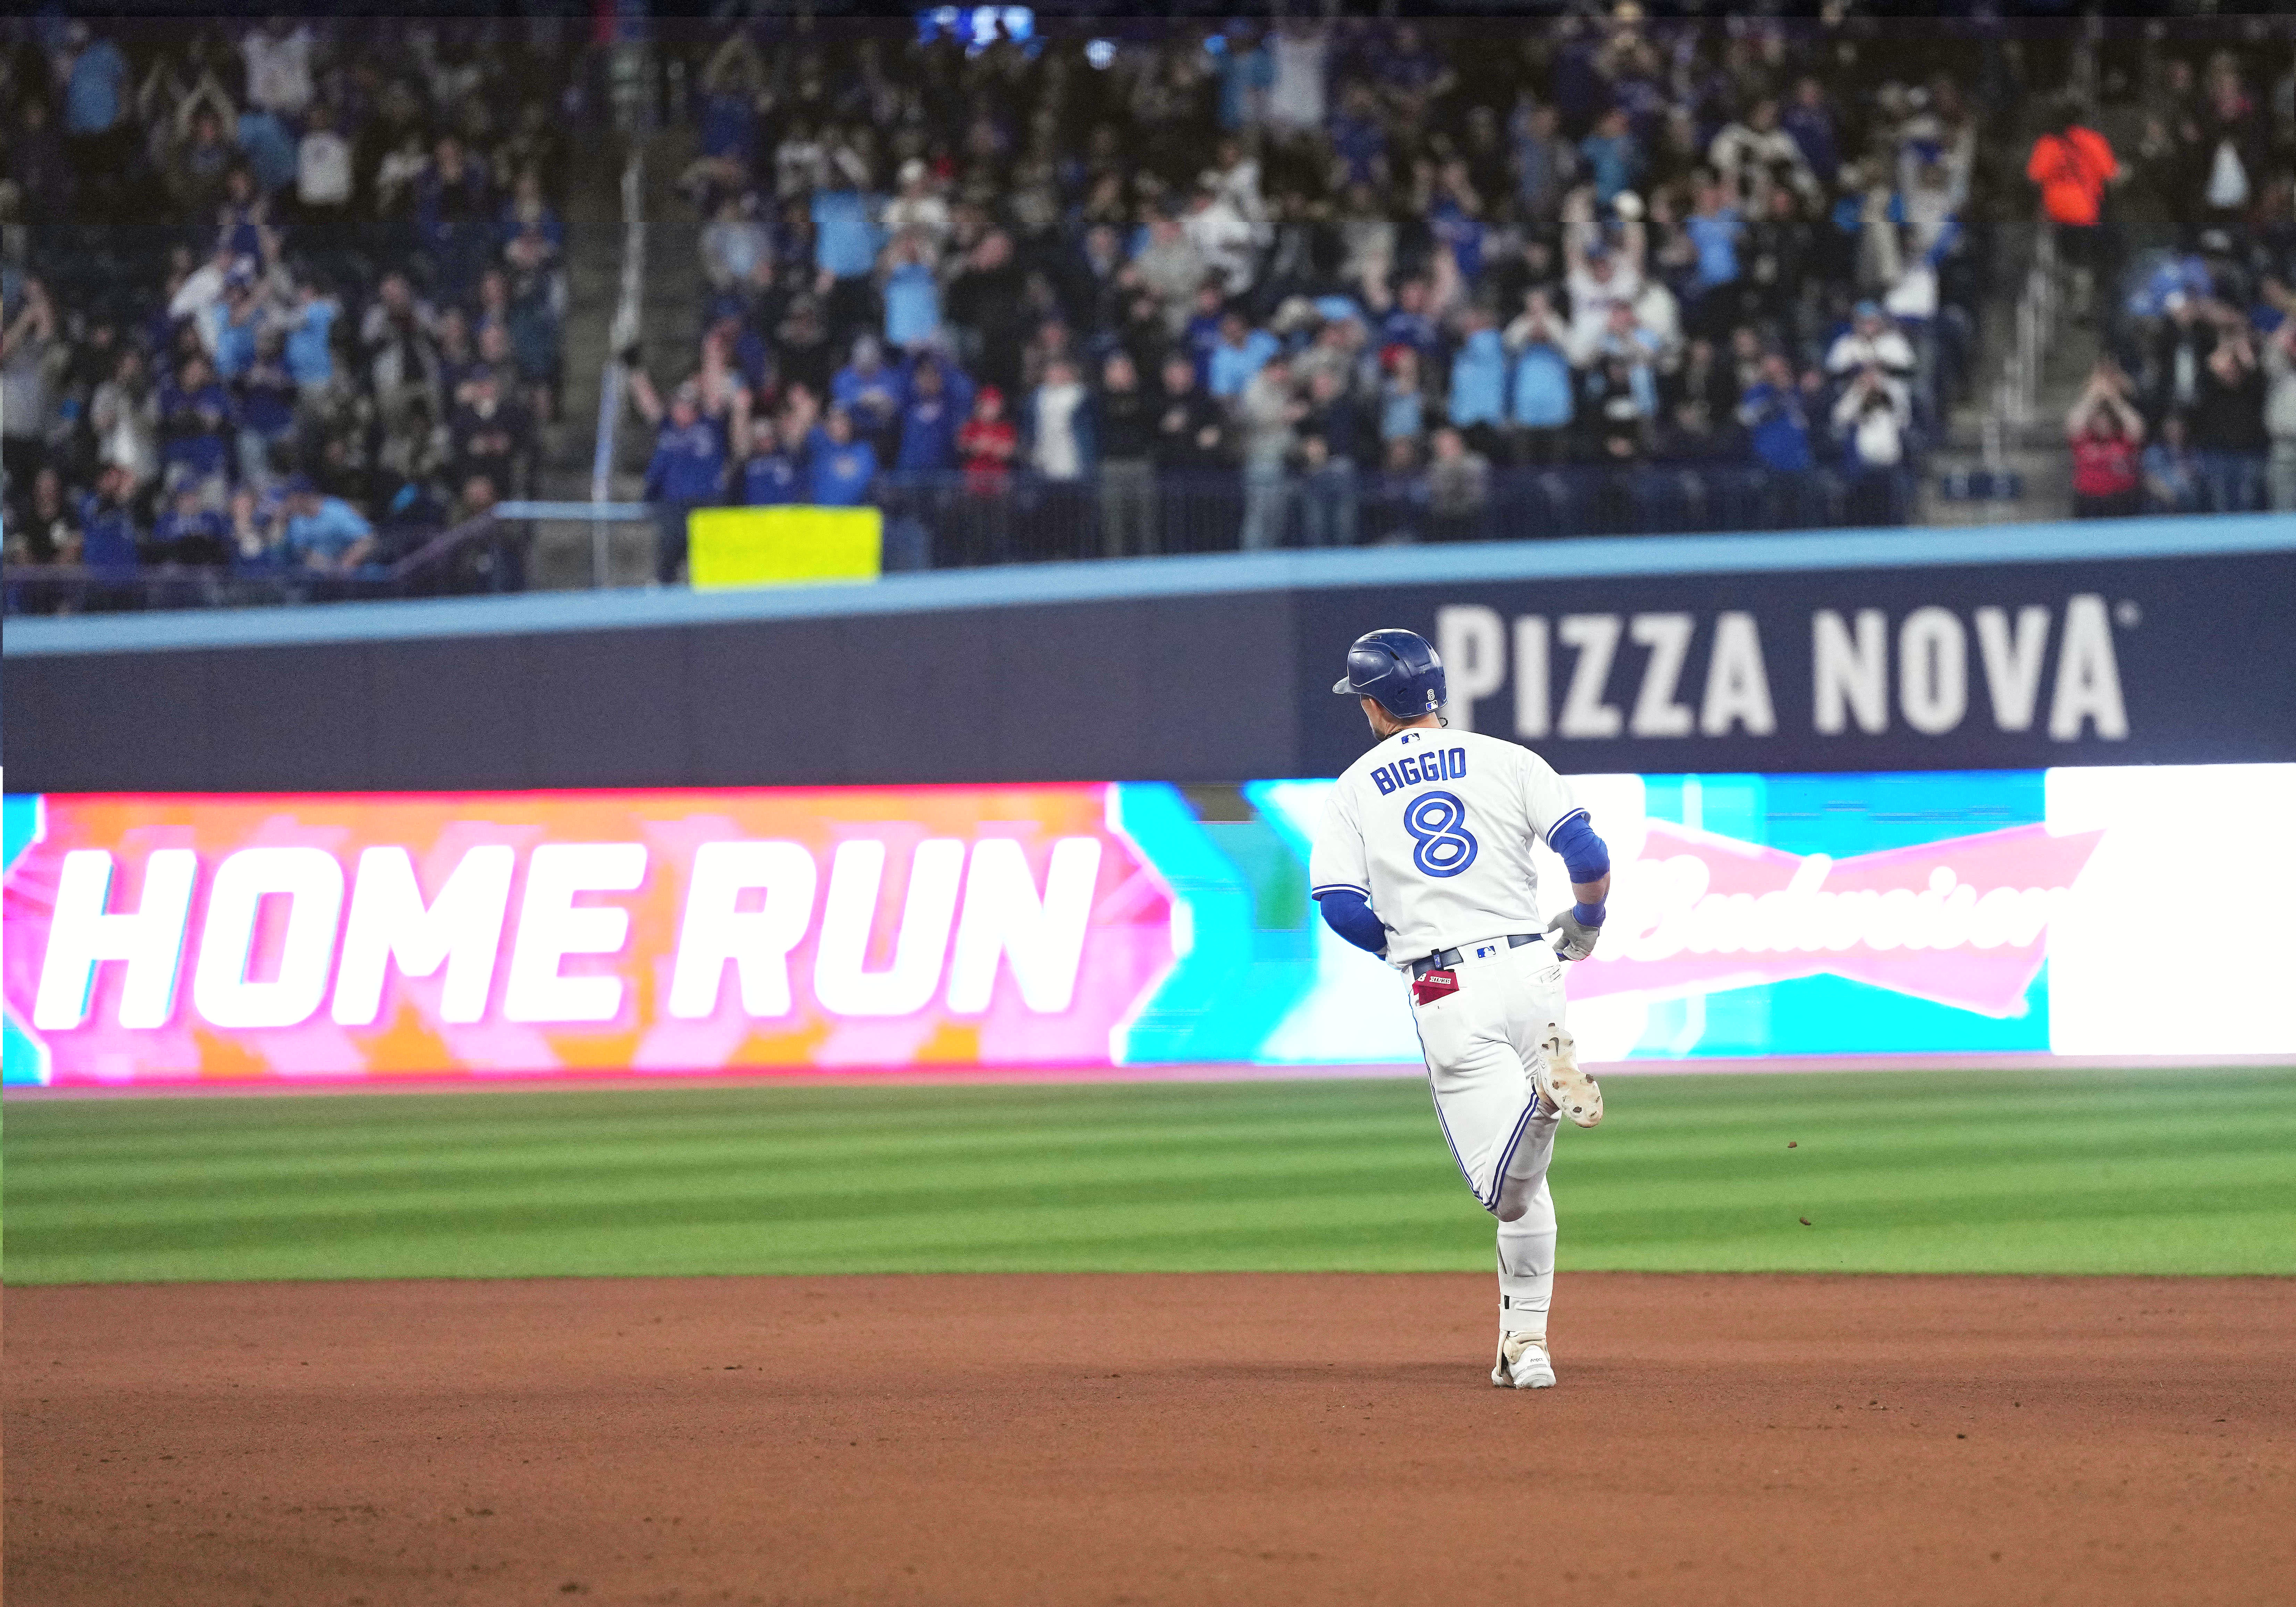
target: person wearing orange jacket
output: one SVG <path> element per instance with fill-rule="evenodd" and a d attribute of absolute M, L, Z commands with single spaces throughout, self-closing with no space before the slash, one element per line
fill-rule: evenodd
<path fill-rule="evenodd" d="M 2119 163 L 2105 136 L 2083 123 L 2079 105 L 2068 102 L 2058 113 L 2051 128 L 2037 138 L 2028 162 L 2027 176 L 2039 189 L 2042 211 L 2053 227 L 2059 258 L 2073 277 L 2073 309 L 2077 317 L 2088 315 L 2095 275 L 2102 264 L 2103 200 L 2107 184 L 2120 174 Z"/>

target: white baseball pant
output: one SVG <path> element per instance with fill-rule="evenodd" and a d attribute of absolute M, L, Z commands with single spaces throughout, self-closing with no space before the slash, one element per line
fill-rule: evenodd
<path fill-rule="evenodd" d="M 1461 1172 L 1484 1208 L 1495 1216 L 1503 1332 L 1545 1334 L 1553 1286 L 1557 1223 L 1546 1177 L 1560 1116 L 1541 1105 L 1533 1079 L 1543 1056 L 1542 1042 L 1562 1028 L 1565 1016 L 1562 963 L 1544 939 L 1510 949 L 1502 937 L 1495 942 L 1464 945 L 1456 992 L 1414 1008 L 1439 1124 Z"/>

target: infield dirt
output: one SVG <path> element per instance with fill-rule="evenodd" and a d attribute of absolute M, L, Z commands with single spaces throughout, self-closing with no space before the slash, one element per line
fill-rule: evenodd
<path fill-rule="evenodd" d="M 1086 1275 L 71 1286 L 9 1291 L 5 1344 L 6 1595 L 16 1607 L 70 1603 L 296 1604 L 840 1603 L 2270 1603 L 2296 1597 L 2296 1281 L 1563 1275 L 1554 1324 L 1558 1390 L 1521 1395 L 1489 1388 L 1490 1280 L 1460 1275 Z"/>

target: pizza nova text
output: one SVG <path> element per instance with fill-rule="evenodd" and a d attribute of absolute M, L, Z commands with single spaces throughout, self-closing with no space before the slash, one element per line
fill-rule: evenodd
<path fill-rule="evenodd" d="M 1780 731 L 1779 707 L 1759 624 L 1751 611 L 1721 611 L 1703 621 L 1691 611 L 1502 615 L 1488 606 L 1459 603 L 1438 610 L 1435 641 L 1447 670 L 1451 724 L 1537 740 L 1768 736 Z M 2044 731 L 2052 742 L 2126 741 L 2130 730 L 2114 642 L 2114 617 L 2101 594 L 2070 595 L 2062 606 L 1977 607 L 1967 617 L 1936 604 L 1913 609 L 1893 622 L 1882 609 L 1816 610 L 1809 617 L 1809 730 L 1821 736 L 1890 732 L 1895 723 L 1922 735 L 1947 735 L 1977 715 L 2005 734 Z M 1513 697 L 1498 708 L 1477 706 L 1511 685 Z M 1638 676 L 1631 669 L 1630 652 L 1642 654 Z"/>

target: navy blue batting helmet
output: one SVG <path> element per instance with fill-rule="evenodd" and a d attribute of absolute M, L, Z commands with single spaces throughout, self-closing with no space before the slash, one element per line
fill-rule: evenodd
<path fill-rule="evenodd" d="M 1348 651 L 1347 673 L 1332 688 L 1339 694 L 1372 697 L 1398 719 L 1410 720 L 1437 711 L 1447 699 L 1446 676 L 1439 656 L 1424 638 L 1409 630 L 1390 627 L 1374 630 L 1358 638 Z"/>

